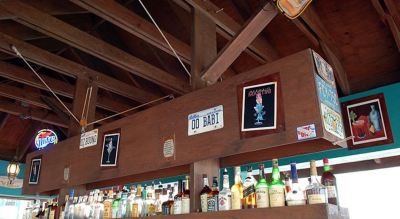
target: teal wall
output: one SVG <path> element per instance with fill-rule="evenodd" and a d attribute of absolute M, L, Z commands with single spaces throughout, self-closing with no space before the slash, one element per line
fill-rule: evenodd
<path fill-rule="evenodd" d="M 0 185 L 0 195 L 15 196 L 21 196 L 22 192 L 22 188 L 12 189 L 14 188 L 9 188 L 1 187 Z M 0 176 L 7 176 L 7 171 L 8 161 L 0 160 Z M 25 164 L 20 164 L 20 172 L 17 178 L 22 179 L 24 175 L 25 169 Z"/>

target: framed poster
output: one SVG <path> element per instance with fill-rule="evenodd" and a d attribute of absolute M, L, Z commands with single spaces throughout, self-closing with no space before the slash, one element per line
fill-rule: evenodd
<path fill-rule="evenodd" d="M 239 110 L 240 130 L 242 138 L 251 137 L 271 133 L 278 132 L 284 128 L 283 123 L 283 114 L 282 99 L 280 89 L 280 85 L 279 74 L 276 73 L 262 78 L 251 81 L 238 86 L 238 106 Z"/>
<path fill-rule="evenodd" d="M 118 129 L 103 134 L 102 153 L 101 158 L 101 162 L 100 166 L 105 167 L 110 167 L 117 166 L 118 152 L 120 140 L 120 129 Z"/>
<path fill-rule="evenodd" d="M 38 184 L 40 175 L 41 165 L 41 158 L 33 158 L 31 161 L 31 165 L 29 177 L 29 184 Z"/>
<path fill-rule="evenodd" d="M 383 93 L 349 101 L 342 104 L 346 125 L 346 131 L 349 136 L 355 136 L 348 143 L 350 149 L 354 149 L 385 144 L 393 143 L 392 131 L 391 130 Z"/>

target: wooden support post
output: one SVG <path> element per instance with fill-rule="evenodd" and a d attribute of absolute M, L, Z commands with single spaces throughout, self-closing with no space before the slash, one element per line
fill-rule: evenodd
<path fill-rule="evenodd" d="M 201 208 L 200 197 L 199 195 L 203 187 L 203 174 L 207 174 L 210 183 L 213 177 L 215 176 L 219 178 L 219 165 L 220 167 L 219 159 L 206 159 L 208 160 L 204 160 L 192 163 L 190 169 L 190 195 L 191 207 L 190 205 L 191 212 L 199 212 Z"/>
<path fill-rule="evenodd" d="M 217 55 L 216 34 L 216 25 L 214 21 L 197 8 L 193 8 L 192 11 L 193 26 L 192 33 L 192 62 L 191 68 L 192 82 L 192 89 L 195 90 L 202 88 L 206 86 L 206 82 L 201 79 L 201 74 L 204 69 L 211 64 L 214 59 Z"/>
<path fill-rule="evenodd" d="M 73 99 L 73 105 L 72 112 L 80 121 L 85 103 L 85 98 L 87 90 L 92 85 L 92 91 L 90 99 L 86 102 L 86 107 L 90 106 L 89 107 L 87 118 L 87 121 L 90 122 L 94 121 L 96 108 L 97 94 L 98 89 L 97 84 L 93 81 L 91 82 L 87 79 L 82 78 L 78 77 L 76 81 L 74 98 Z M 79 124 L 71 117 L 70 121 L 69 132 L 68 136 L 70 137 L 81 133 L 81 128 Z M 86 129 L 89 130 L 93 127 L 91 126 Z"/>

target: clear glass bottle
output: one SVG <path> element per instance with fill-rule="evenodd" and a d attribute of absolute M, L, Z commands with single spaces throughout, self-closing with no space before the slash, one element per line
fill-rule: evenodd
<path fill-rule="evenodd" d="M 278 207 L 285 206 L 285 185 L 282 181 L 280 177 L 280 173 L 278 163 L 278 159 L 273 159 L 272 162 L 273 167 L 272 172 L 272 179 L 269 190 L 270 207 Z"/>
<path fill-rule="evenodd" d="M 143 217 L 147 215 L 148 214 L 147 199 L 147 192 L 148 194 L 147 188 L 147 184 L 145 184 L 142 191 L 142 199 L 143 203 L 142 212 L 141 211 L 140 217 Z"/>
<path fill-rule="evenodd" d="M 233 210 L 242 209 L 243 190 L 243 186 L 241 178 L 241 173 L 240 166 L 236 166 L 238 167 L 235 167 L 235 183 L 232 187 L 231 190 L 231 209 Z"/>
<path fill-rule="evenodd" d="M 120 207 L 121 196 L 121 191 L 117 191 L 119 190 L 117 189 L 115 197 L 112 203 L 112 218 L 121 218 L 121 212 L 119 207 Z"/>
<path fill-rule="evenodd" d="M 76 218 L 75 215 L 75 205 L 76 205 L 78 201 L 78 197 L 73 197 L 73 201 L 72 202 L 68 207 L 68 219 L 72 219 Z"/>
<path fill-rule="evenodd" d="M 66 201 L 64 205 L 63 206 L 63 211 L 64 213 L 60 215 L 63 215 L 63 218 L 67 219 L 71 218 L 69 216 L 69 207 L 72 203 L 73 205 L 74 191 L 72 188 L 69 193 L 70 194 L 66 196 Z"/>
<path fill-rule="evenodd" d="M 336 178 L 332 172 L 331 171 L 331 167 L 329 164 L 329 160 L 326 158 L 324 158 L 323 161 L 324 164 L 323 169 L 324 171 L 321 178 L 321 183 L 326 187 L 327 191 L 328 199 L 328 203 L 336 205 L 338 205 L 338 194 L 337 189 Z"/>
<path fill-rule="evenodd" d="M 310 176 L 311 180 L 309 185 L 306 188 L 306 194 L 308 202 L 308 204 L 318 204 L 327 203 L 327 190 L 325 186 L 321 184 L 318 180 L 317 170 L 315 160 L 311 160 L 310 163 Z"/>
<path fill-rule="evenodd" d="M 128 218 L 134 217 L 132 215 L 132 207 L 134 199 L 136 195 L 136 190 L 135 186 L 131 186 L 130 188 L 130 192 L 128 198 L 127 197 L 126 213 L 125 217 Z"/>
<path fill-rule="evenodd" d="M 250 208 L 255 208 L 256 202 L 255 186 L 257 183 L 257 182 L 253 176 L 252 173 L 252 168 L 250 165 L 247 169 L 247 176 L 243 184 L 243 199 L 242 203 L 244 203 L 245 204 L 241 207 L 245 209 Z"/>
<path fill-rule="evenodd" d="M 286 201 L 288 206 L 303 205 L 307 204 L 306 203 L 304 192 L 301 188 L 298 182 L 298 176 L 297 172 L 296 163 L 292 163 L 290 164 L 291 168 L 291 182 L 290 191 L 287 192 L 286 197 Z"/>
<path fill-rule="evenodd" d="M 118 210 L 120 213 L 120 218 L 125 218 L 126 216 L 127 208 L 128 192 L 127 188 L 125 187 L 123 187 L 121 194 L 121 199 L 119 203 Z"/>
<path fill-rule="evenodd" d="M 141 185 L 138 185 L 137 188 L 136 196 L 133 201 L 132 208 L 132 217 L 141 217 L 142 213 L 143 204 L 142 193 L 142 189 Z"/>
<path fill-rule="evenodd" d="M 269 186 L 266 179 L 265 178 L 264 168 L 265 168 L 264 164 L 259 164 L 259 180 L 257 184 L 256 185 L 256 207 L 259 208 L 265 208 L 269 207 L 269 195 L 268 190 Z"/>
<path fill-rule="evenodd" d="M 208 193 L 212 191 L 211 190 L 209 186 L 208 178 L 207 174 L 203 174 L 203 188 L 201 192 L 200 191 L 201 208 L 201 212 L 207 212 L 207 201 Z"/>
<path fill-rule="evenodd" d="M 157 215 L 161 215 L 162 213 L 162 203 L 163 203 L 161 199 L 161 196 L 163 189 L 162 185 L 160 185 L 159 184 L 158 189 L 155 190 L 155 214 Z"/>
<path fill-rule="evenodd" d="M 183 188 L 183 182 L 184 181 L 180 180 L 178 182 L 178 192 L 174 197 L 173 214 L 179 215 L 177 214 L 182 214 L 182 204 Z"/>
<path fill-rule="evenodd" d="M 154 216 L 156 215 L 155 211 L 156 211 L 154 195 L 154 185 L 150 187 L 147 190 L 146 207 L 147 210 L 145 211 L 147 212 L 146 216 Z"/>
<path fill-rule="evenodd" d="M 88 199 L 87 197 L 87 201 L 88 202 L 84 203 L 83 208 L 83 214 L 85 219 L 87 218 L 91 218 L 93 214 L 92 211 L 93 207 L 94 203 L 93 205 L 93 199 L 94 193 L 92 190 L 89 194 Z"/>
<path fill-rule="evenodd" d="M 189 176 L 186 176 L 186 178 L 183 182 L 182 189 L 183 187 L 182 202 L 182 214 L 189 214 L 190 212 L 190 181 Z"/>
<path fill-rule="evenodd" d="M 214 212 L 218 211 L 218 198 L 219 194 L 218 179 L 217 177 L 213 177 L 213 181 L 211 190 L 208 194 L 207 201 L 207 212 Z"/>
<path fill-rule="evenodd" d="M 162 214 L 165 215 L 171 215 L 173 210 L 174 201 L 173 196 L 173 188 L 170 188 L 172 189 L 167 192 L 169 193 L 168 200 L 163 203 L 162 206 Z"/>
<path fill-rule="evenodd" d="M 230 210 L 231 208 L 231 192 L 229 182 L 229 175 L 227 170 L 225 167 L 223 174 L 223 188 L 220 192 L 219 194 L 218 201 L 219 211 L 223 211 Z"/>
<path fill-rule="evenodd" d="M 107 198 L 105 199 L 103 203 L 104 207 L 103 214 L 103 218 L 106 219 L 112 218 L 112 209 L 113 195 L 113 191 L 112 189 L 108 191 Z"/>
<path fill-rule="evenodd" d="M 103 218 L 104 210 L 103 198 L 104 198 L 103 192 L 99 191 L 98 190 L 99 195 L 96 204 L 95 202 L 95 207 L 93 219 L 101 219 Z"/>

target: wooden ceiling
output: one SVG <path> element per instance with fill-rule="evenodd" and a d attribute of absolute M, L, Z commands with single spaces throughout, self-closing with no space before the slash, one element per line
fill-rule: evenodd
<path fill-rule="evenodd" d="M 100 0 L 2 0 L 0 6 L 0 159 L 11 159 L 15 156 L 23 162 L 26 153 L 33 150 L 32 138 L 40 128 L 54 128 L 67 137 L 72 133 L 71 118 L 33 73 L 11 49 L 9 45 L 14 45 L 51 87 L 69 109 L 77 113 L 89 80 L 98 89 L 91 119 L 99 119 L 170 94 L 179 96 L 205 85 L 201 77 L 210 82 L 223 80 L 266 63 L 308 48 L 316 50 L 334 67 L 340 95 L 347 95 L 400 81 L 400 1 L 392 0 L 314 0 L 310 8 L 297 20 L 290 20 L 280 14 L 274 15 L 265 0 L 142 0 L 192 76 L 191 85 L 188 75 L 137 0 L 120 0 L 116 1 Z M 147 108 L 147 106 L 95 125 L 95 127 Z"/>

